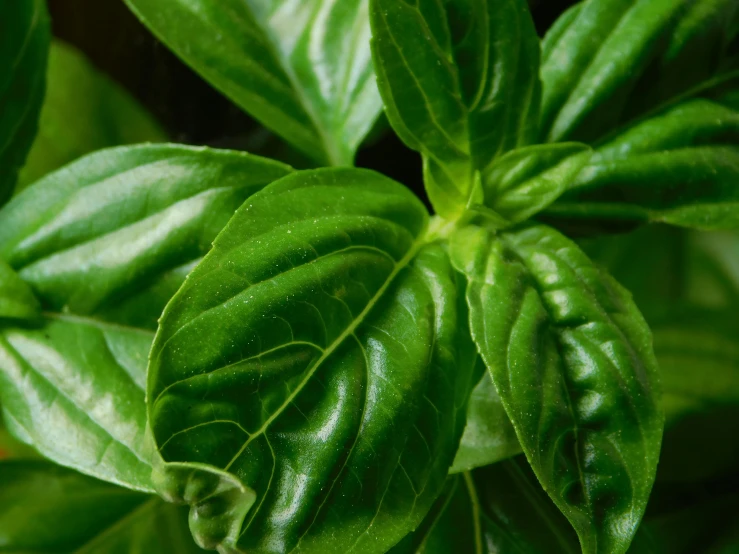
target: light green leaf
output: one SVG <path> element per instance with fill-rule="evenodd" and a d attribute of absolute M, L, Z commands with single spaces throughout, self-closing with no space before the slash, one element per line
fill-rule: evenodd
<path fill-rule="evenodd" d="M 165 145 L 116 148 L 90 155 L 30 186 L 0 210 L 0 254 L 42 301 L 43 319 L 38 327 L 0 327 L 0 396 L 9 430 L 53 460 L 96 477 L 142 491 L 152 491 L 150 454 L 145 449 L 146 414 L 144 400 L 145 369 L 157 319 L 191 267 L 209 250 L 212 241 L 243 201 L 266 184 L 290 172 L 286 166 L 241 153 Z"/>
<path fill-rule="evenodd" d="M 485 171 L 483 177 L 483 188 L 486 205 L 513 223 L 523 222 L 551 204 L 569 188 L 582 168 L 587 164 L 591 154 L 590 146 L 578 143 L 561 143 L 525 147 L 514 150 L 495 160 Z"/>
<path fill-rule="evenodd" d="M 46 83 L 46 93 L 38 125 L 38 132 L 16 186 L 16 191 L 21 189 L 56 169 L 92 151 L 108 147 L 143 142 L 164 142 L 167 136 L 152 118 L 126 91 L 99 71 L 75 48 L 57 40 L 52 43 L 49 55 Z"/>
<path fill-rule="evenodd" d="M 638 526 L 654 480 L 662 432 L 662 415 L 659 409 L 658 375 L 649 329 L 626 291 L 603 271 L 599 270 L 575 244 L 546 226 L 534 226 L 515 232 L 496 235 L 474 226 L 459 231 L 452 237 L 452 260 L 470 279 L 467 293 L 472 333 L 525 453 L 543 487 L 577 530 L 584 553 L 625 553 Z"/>
<path fill-rule="evenodd" d="M 299 172 L 275 182 L 247 201 L 217 238 L 213 249 L 193 272 L 164 312 L 148 366 L 148 413 L 155 441 L 164 462 L 161 494 L 193 503 L 192 529 L 201 546 L 250 553 L 281 551 L 382 553 L 419 524 L 442 489 L 463 430 L 476 353 L 466 327 L 466 311 L 460 281 L 440 244 L 424 245 L 429 214 L 408 189 L 372 171 L 345 169 Z M 195 482 L 169 477 L 169 464 L 176 462 L 203 464 L 232 475 L 257 496 L 244 519 L 245 495 L 225 497 Z M 228 526 L 219 515 L 232 508 L 241 517 Z"/>
<path fill-rule="evenodd" d="M 0 319 L 7 318 L 13 319 L 30 320 L 36 319 L 40 314 L 40 304 L 29 287 L 7 263 L 0 259 Z"/>
<path fill-rule="evenodd" d="M 0 205 L 9 197 L 13 190 L 18 173 L 24 162 L 36 133 L 38 118 L 44 94 L 46 63 L 50 37 L 49 20 L 45 0 L 1 0 L 0 11 L 3 15 L 0 19 Z"/>
<path fill-rule="evenodd" d="M 106 326 L 76 319 L 48 319 L 40 329 L 4 327 L 0 332 L 0 392 L 5 418 L 10 430 L 45 456 L 61 464 L 99 478 L 137 490 L 152 492 L 150 456 L 145 449 L 146 416 L 143 391 L 147 356 L 153 337 L 151 332 Z"/>
<path fill-rule="evenodd" d="M 202 551 L 193 543 L 185 524 L 185 515 L 180 508 L 166 504 L 159 499 L 140 494 L 95 480 L 44 461 L 0 461 L 0 534 L 3 552 L 29 552 L 47 554 L 63 552 L 67 554 L 129 554 L 135 552 L 163 554 L 194 554 Z"/>
<path fill-rule="evenodd" d="M 208 0 L 125 0 L 145 25 L 189 65 L 244 110 L 322 165 L 351 165 L 357 148 L 371 128 L 382 107 L 376 88 L 369 49 L 369 26 L 366 0 L 306 0 L 299 2 L 284 0 L 222 0 L 216 3 Z"/>
<path fill-rule="evenodd" d="M 464 210 L 472 193 L 475 171 L 484 169 L 497 155 L 532 142 L 537 133 L 540 87 L 538 72 L 539 45 L 526 1 L 520 0 L 489 1 L 485 0 L 438 2 L 434 0 L 423 0 L 414 3 L 391 0 L 370 0 L 373 35 L 373 57 L 380 89 L 390 122 L 398 135 L 409 147 L 423 154 L 426 188 L 436 211 L 447 217 L 456 217 Z"/>
<path fill-rule="evenodd" d="M 684 102 L 625 131 L 600 147 L 567 193 L 547 211 L 549 216 L 582 219 L 648 221 L 661 222 L 707 230 L 739 227 L 739 112 L 704 98 Z"/>
<path fill-rule="evenodd" d="M 514 429 L 506 413 L 500 398 L 493 384 L 489 373 L 485 371 L 476 387 L 472 391 L 469 402 L 466 426 L 453 464 L 449 473 L 456 473 L 492 464 L 521 453 L 522 451 Z"/>
<path fill-rule="evenodd" d="M 549 141 L 576 140 L 586 142 L 596 141 L 621 127 L 683 99 L 699 95 L 739 76 L 739 64 L 727 62 L 729 40 L 739 13 L 735 0 L 703 0 L 699 2 L 685 2 L 670 0 L 586 0 L 582 5 L 567 12 L 544 40 L 541 72 L 543 84 L 542 119 L 542 138 Z"/>
<path fill-rule="evenodd" d="M 450 477 L 444 491 L 422 524 L 393 549 L 389 554 L 447 554 L 452 552 L 462 554 L 573 554 L 579 553 L 576 537 L 568 523 L 546 495 L 523 458 L 499 463 L 470 473 Z"/>
<path fill-rule="evenodd" d="M 0 254 L 34 290 L 46 310 L 88 316 L 123 324 L 154 329 L 164 306 L 181 282 L 189 267 L 208 251 L 212 241 L 244 200 L 270 182 L 288 173 L 291 169 L 279 163 L 242 153 L 164 144 L 121 147 L 92 154 L 48 176 L 22 192 L 0 211 Z"/>

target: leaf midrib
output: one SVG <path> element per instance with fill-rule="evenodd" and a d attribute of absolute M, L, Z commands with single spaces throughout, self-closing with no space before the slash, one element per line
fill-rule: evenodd
<path fill-rule="evenodd" d="M 254 432 L 224 468 L 228 472 L 231 467 L 245 451 L 251 442 L 266 433 L 270 426 L 284 411 L 292 403 L 325 360 L 333 354 L 343 342 L 354 334 L 357 328 L 361 324 L 390 286 L 400 272 L 407 267 L 424 244 L 425 229 L 422 229 L 415 241 L 403 258 L 395 263 L 395 267 L 382 285 L 360 313 L 352 322 L 323 352 L 310 369 L 307 370 L 305 376 L 286 399 L 270 416 L 258 430 Z"/>

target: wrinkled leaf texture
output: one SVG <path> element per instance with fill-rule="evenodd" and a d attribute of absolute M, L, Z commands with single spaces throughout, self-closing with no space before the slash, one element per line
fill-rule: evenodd
<path fill-rule="evenodd" d="M 365 169 L 303 171 L 274 182 L 246 202 L 215 241 L 214 247 L 165 309 L 152 351 L 148 375 L 148 409 L 155 442 L 166 464 L 161 469 L 159 493 L 192 503 L 191 528 L 202 546 L 240 552 L 384 552 L 419 524 L 442 489 L 462 433 L 476 354 L 465 325 L 466 311 L 459 278 L 440 244 L 424 244 L 428 216 L 421 202 L 405 187 Z M 216 471 L 234 475 L 246 488 L 239 494 Z"/>
<path fill-rule="evenodd" d="M 469 277 L 468 296 L 471 332 L 491 375 L 525 453 L 544 489 L 573 525 L 585 553 L 625 552 L 644 512 L 655 475 L 662 430 L 662 414 L 659 408 L 658 374 L 649 329 L 627 293 L 612 277 L 595 266 L 575 244 L 550 228 L 540 225 L 498 235 L 474 226 L 459 231 L 452 239 L 452 258 L 456 266 Z"/>

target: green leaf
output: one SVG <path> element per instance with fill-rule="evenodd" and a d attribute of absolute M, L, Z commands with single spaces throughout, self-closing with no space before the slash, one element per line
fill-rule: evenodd
<path fill-rule="evenodd" d="M 0 210 L 0 254 L 35 293 L 44 309 L 40 326 L 5 326 L 0 329 L 0 397 L 10 431 L 54 461 L 98 478 L 143 491 L 152 491 L 150 453 L 145 448 L 146 410 L 144 400 L 145 370 L 157 318 L 192 266 L 209 250 L 212 241 L 243 201 L 271 181 L 290 172 L 286 166 L 241 153 L 165 145 L 116 148 L 90 155 L 30 186 Z"/>
<path fill-rule="evenodd" d="M 36 319 L 40 314 L 40 306 L 38 301 L 29 287 L 7 263 L 0 259 L 0 319 L 7 318 L 13 319 L 30 320 Z"/>
<path fill-rule="evenodd" d="M 70 315 L 61 319 L 50 318 L 38 329 L 4 327 L 0 331 L 0 396 L 7 425 L 14 434 L 52 460 L 92 476 L 140 491 L 152 492 L 150 455 L 145 448 L 146 413 L 144 399 L 145 370 L 148 352 L 154 335 L 150 332 L 84 322 Z"/>
<path fill-rule="evenodd" d="M 38 457 L 38 453 L 33 449 L 24 444 L 11 435 L 5 426 L 2 415 L 2 406 L 0 406 L 0 461 L 11 459 L 32 459 Z"/>
<path fill-rule="evenodd" d="M 3 1 L 0 26 L 0 205 L 9 197 L 13 190 L 18 172 L 23 164 L 36 133 L 38 118 L 44 94 L 45 74 L 50 33 L 49 20 L 45 0 Z"/>
<path fill-rule="evenodd" d="M 0 211 L 0 254 L 34 291 L 47 311 L 70 313 L 123 324 L 154 329 L 163 307 L 178 287 L 190 267 L 208 251 L 212 241 L 244 200 L 270 182 L 288 173 L 291 169 L 279 163 L 242 153 L 164 144 L 122 147 L 94 153 L 48 176 L 22 192 Z"/>
<path fill-rule="evenodd" d="M 591 155 L 590 146 L 578 143 L 563 143 L 524 147 L 512 151 L 494 161 L 485 171 L 483 178 L 483 188 L 486 205 L 513 223 L 525 221 L 552 203 L 568 189 L 580 171 L 587 163 Z"/>
<path fill-rule="evenodd" d="M 452 257 L 455 265 L 469 277 L 468 297 L 471 331 L 527 457 L 545 490 L 575 527 L 585 553 L 625 553 L 642 516 L 654 478 L 659 451 L 663 418 L 658 406 L 658 375 L 649 329 L 626 291 L 605 272 L 598 269 L 576 245 L 546 226 L 534 226 L 515 232 L 496 235 L 474 226 L 459 231 L 452 237 Z"/>
<path fill-rule="evenodd" d="M 736 514 L 739 513 L 739 497 L 735 494 L 727 494 L 720 496 L 715 496 L 700 502 L 694 502 L 691 506 L 674 508 L 668 511 L 646 519 L 636 536 L 629 554 L 693 554 L 697 552 L 709 554 L 733 554 L 739 542 L 739 519 Z"/>
<path fill-rule="evenodd" d="M 169 505 L 154 497 L 150 497 L 98 481 L 44 461 L 0 462 L 0 534 L 3 552 L 31 552 L 41 554 L 62 552 L 72 554 L 126 554 L 134 552 L 148 552 L 160 554 L 194 554 L 202 551 L 196 547 L 187 531 L 185 517 L 180 508 Z"/>
<path fill-rule="evenodd" d="M 46 94 L 40 116 L 38 133 L 31 149 L 16 186 L 19 190 L 64 165 L 92 151 L 108 147 L 143 142 L 164 142 L 167 136 L 154 120 L 126 91 L 95 68 L 80 52 L 71 46 L 57 40 L 52 43 L 48 61 Z"/>
<path fill-rule="evenodd" d="M 297 3 L 286 0 L 222 0 L 216 3 L 206 0 L 125 0 L 147 27 L 189 65 L 244 110 L 322 165 L 351 165 L 357 148 L 371 128 L 382 107 L 375 84 L 369 48 L 369 28 L 366 0 L 308 0 Z"/>
<path fill-rule="evenodd" d="M 465 430 L 450 473 L 456 473 L 492 464 L 521 453 L 522 451 L 514 429 L 506 413 L 500 398 L 493 384 L 489 373 L 485 371 L 476 387 L 472 391 L 469 402 Z"/>
<path fill-rule="evenodd" d="M 540 86 L 538 73 L 539 44 L 527 4 L 524 0 L 490 1 L 486 0 L 437 2 L 428 0 L 412 3 L 393 0 L 370 0 L 370 15 L 373 32 L 373 57 L 379 85 L 390 122 L 398 135 L 409 147 L 423 154 L 426 188 L 436 211 L 447 217 L 458 216 L 466 206 L 473 191 L 475 171 L 484 169 L 499 154 L 533 142 L 537 132 Z"/>
<path fill-rule="evenodd" d="M 739 227 L 739 120 L 739 112 L 704 98 L 684 102 L 625 131 L 600 147 L 565 195 L 547 212 L 550 216 L 660 222 L 706 230 Z"/>
<path fill-rule="evenodd" d="M 451 552 L 462 554 L 572 554 L 579 553 L 576 537 L 568 523 L 544 492 L 524 460 L 502 462 L 464 475 L 450 477 L 444 491 L 422 524 L 393 549 L 389 554 L 447 554 Z"/>
<path fill-rule="evenodd" d="M 302 171 L 277 181 L 246 202 L 215 241 L 213 249 L 190 276 L 163 314 L 148 366 L 148 414 L 155 441 L 165 463 L 159 493 L 193 503 L 192 530 L 203 547 L 254 553 L 278 551 L 382 553 L 419 524 L 441 490 L 462 434 L 476 353 L 465 325 L 466 310 L 458 276 L 440 244 L 424 245 L 429 214 L 408 189 L 378 174 L 362 169 Z M 203 464 L 232 475 L 256 494 L 251 507 L 243 495 L 221 498 L 210 484 L 199 494 L 199 480 L 178 480 L 167 475 L 171 462 Z M 218 516 L 229 509 L 240 516 L 228 525 Z"/>
<path fill-rule="evenodd" d="M 701 94 L 739 76 L 739 64 L 729 59 L 727 48 L 739 14 L 735 0 L 703 0 L 697 3 L 668 0 L 586 0 L 582 5 L 567 12 L 544 39 L 541 71 L 543 86 L 541 138 L 549 141 L 576 140 L 586 142 L 596 141 L 618 128 L 681 100 Z"/>

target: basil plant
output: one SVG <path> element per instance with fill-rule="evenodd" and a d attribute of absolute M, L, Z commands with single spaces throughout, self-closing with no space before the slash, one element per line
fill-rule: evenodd
<path fill-rule="evenodd" d="M 0 552 L 185 554 L 203 549 L 229 554 L 724 553 L 739 549 L 739 323 L 739 4 L 734 0 L 585 0 L 566 10 L 540 40 L 526 0 L 125 0 L 128 7 L 155 36 L 216 89 L 311 162 L 301 171 L 257 153 L 173 144 L 146 109 L 72 47 L 52 38 L 45 0 L 0 0 L 0 407 Z M 424 199 L 385 175 L 352 164 L 369 135 L 392 132 L 422 159 Z M 415 155 L 399 149 L 400 163 L 415 164 Z"/>

